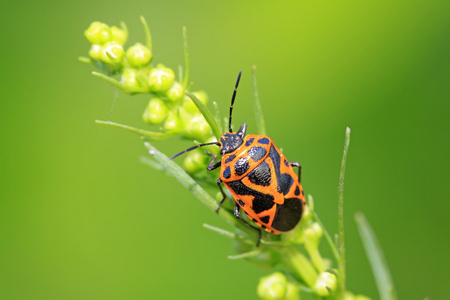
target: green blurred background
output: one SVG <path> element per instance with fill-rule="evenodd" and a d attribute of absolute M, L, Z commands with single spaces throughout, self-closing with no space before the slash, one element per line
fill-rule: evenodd
<path fill-rule="evenodd" d="M 349 290 L 378 298 L 372 274 L 354 223 L 354 212 L 363 211 L 371 223 L 382 245 L 401 299 L 448 299 L 449 235 L 450 104 L 449 1 L 226 1 L 110 1 L 6 1 L 0 5 L 1 67 L 1 84 L 0 247 L 0 299 L 255 299 L 258 279 L 269 272 L 243 261 L 229 261 L 226 256 L 234 253 L 231 241 L 202 228 L 202 222 L 228 228 L 224 222 L 205 207 L 172 178 L 161 174 L 139 162 L 146 150 L 138 136 L 116 129 L 94 125 L 94 119 L 110 120 L 145 128 L 140 118 L 149 96 L 127 96 L 89 73 L 95 68 L 77 61 L 78 56 L 86 56 L 89 46 L 82 33 L 95 19 L 116 26 L 123 20 L 131 31 L 128 45 L 145 39 L 138 15 L 145 15 L 152 31 L 156 63 L 161 62 L 174 69 L 183 63 L 182 26 L 186 25 L 189 32 L 191 75 L 195 89 L 203 89 L 226 111 L 238 70 L 243 74 L 234 116 L 235 127 L 247 120 L 250 132 L 256 128 L 252 111 L 251 66 L 257 64 L 259 90 L 269 134 L 290 159 L 300 161 L 303 167 L 302 182 L 306 191 L 314 196 L 317 211 L 330 232 L 337 230 L 337 187 L 345 126 L 353 128 L 346 178 L 345 213 Z M 186 142 L 166 141 L 155 144 L 165 152 L 171 155 L 187 146 Z"/>

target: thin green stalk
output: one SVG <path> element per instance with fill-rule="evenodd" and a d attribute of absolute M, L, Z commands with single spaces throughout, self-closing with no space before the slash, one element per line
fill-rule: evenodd
<path fill-rule="evenodd" d="M 188 50 L 189 50 L 188 46 L 187 35 L 187 30 L 186 26 L 183 26 L 183 35 L 184 47 L 185 65 L 185 71 L 183 83 L 183 89 L 186 89 L 189 81 L 189 54 Z"/>
<path fill-rule="evenodd" d="M 397 299 L 395 288 L 393 282 L 388 266 L 381 248 L 374 232 L 366 218 L 362 213 L 357 213 L 355 217 L 360 235 L 373 272 L 379 293 L 380 300 L 393 300 Z"/>
<path fill-rule="evenodd" d="M 255 111 L 256 123 L 259 135 L 266 135 L 266 132 L 264 119 L 261 105 L 257 88 L 256 70 L 256 66 L 254 65 L 252 69 L 252 80 L 253 84 L 252 85 L 253 89 L 254 109 Z"/>
<path fill-rule="evenodd" d="M 93 75 L 102 79 L 112 84 L 125 92 L 130 94 L 137 93 L 144 93 L 148 92 L 148 88 L 135 88 L 131 89 L 126 85 L 116 80 L 115 79 L 101 73 L 93 71 L 92 74 Z"/>
<path fill-rule="evenodd" d="M 339 258 L 340 280 L 341 290 L 345 292 L 346 286 L 346 266 L 345 253 L 344 230 L 344 207 L 343 209 L 344 201 L 344 193 L 343 195 L 344 188 L 344 184 L 346 164 L 349 146 L 351 129 L 348 126 L 346 129 L 344 147 L 339 179 L 339 184 L 338 191 L 339 195 L 338 210 L 338 221 L 339 243 Z"/>
<path fill-rule="evenodd" d="M 314 267 L 308 259 L 299 250 L 293 247 L 286 248 L 284 257 L 286 261 L 288 266 L 290 266 L 295 270 L 302 280 L 306 283 L 308 287 L 313 288 L 316 282 L 318 275 Z"/>
<path fill-rule="evenodd" d="M 97 124 L 110 126 L 120 128 L 137 134 L 143 136 L 152 140 L 161 140 L 169 138 L 175 135 L 173 133 L 165 132 L 152 132 L 136 128 L 126 125 L 109 121 L 107 121 L 95 120 L 96 125 Z"/>
<path fill-rule="evenodd" d="M 146 37 L 146 45 L 149 50 L 152 51 L 152 40 L 150 30 L 146 21 L 144 17 L 144 16 L 141 15 L 140 18 L 141 21 L 145 31 Z"/>
<path fill-rule="evenodd" d="M 330 235 L 323 224 L 319 217 L 315 211 L 313 211 L 313 216 L 316 222 L 318 222 L 322 228 L 324 233 L 325 238 L 327 241 L 335 257 L 336 261 L 340 262 L 339 261 L 340 257 L 338 249 L 337 250 L 336 245 L 333 241 Z"/>
<path fill-rule="evenodd" d="M 126 22 L 121 21 L 120 24 L 122 30 L 124 31 L 126 36 L 128 36 L 129 32 L 128 33 L 128 29 L 125 23 Z"/>
<path fill-rule="evenodd" d="M 210 126 L 214 136 L 215 136 L 218 141 L 219 139 L 222 134 L 222 132 L 220 132 L 217 124 L 214 117 L 208 108 L 198 99 L 196 95 L 190 92 L 186 91 L 185 90 L 185 94 L 192 100 L 199 110 L 200 112 L 204 117 L 207 122 Z"/>
<path fill-rule="evenodd" d="M 313 245 L 315 243 L 309 240 L 305 240 L 304 246 L 314 265 L 319 272 L 323 272 L 326 268 L 326 265 L 318 249 L 317 245 Z"/>

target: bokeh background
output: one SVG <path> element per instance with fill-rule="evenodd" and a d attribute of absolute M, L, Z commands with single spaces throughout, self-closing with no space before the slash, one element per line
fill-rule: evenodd
<path fill-rule="evenodd" d="M 111 1 L 5 1 L 0 4 L 1 70 L 0 133 L 0 299 L 255 299 L 258 279 L 269 272 L 243 261 L 228 261 L 226 256 L 234 253 L 231 241 L 202 228 L 202 222 L 228 228 L 224 222 L 205 207 L 172 178 L 161 174 L 138 161 L 147 152 L 138 136 L 123 131 L 94 124 L 95 119 L 109 120 L 146 128 L 140 118 L 149 96 L 127 96 L 89 73 L 95 68 L 77 61 L 78 56 L 86 56 L 89 46 L 82 33 L 95 19 L 115 26 L 124 20 L 130 31 L 129 44 L 145 39 L 138 15 L 145 15 L 152 31 L 156 61 L 175 69 L 183 63 L 182 26 L 188 27 L 192 79 L 196 89 L 205 89 L 226 113 L 237 72 L 242 69 L 243 75 L 234 116 L 235 125 L 247 121 L 250 133 L 255 125 L 252 111 L 251 66 L 257 65 L 259 90 L 269 134 L 290 159 L 300 161 L 303 167 L 302 181 L 306 191 L 314 196 L 317 211 L 330 232 L 337 231 L 337 187 L 345 126 L 351 126 L 352 134 L 345 188 L 345 215 L 349 290 L 378 299 L 376 286 L 354 222 L 354 212 L 363 211 L 376 232 L 384 250 L 400 299 L 448 299 L 449 246 L 450 116 L 449 1 L 363 1 Z M 186 142 L 174 140 L 155 144 L 164 152 L 172 154 L 187 146 Z"/>

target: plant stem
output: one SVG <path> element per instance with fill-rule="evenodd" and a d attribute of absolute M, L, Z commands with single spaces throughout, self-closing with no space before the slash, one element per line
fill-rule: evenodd
<path fill-rule="evenodd" d="M 284 256 L 287 261 L 287 265 L 293 267 L 302 280 L 306 283 L 308 287 L 313 288 L 318 276 L 318 275 L 314 267 L 311 263 L 298 249 L 294 247 L 287 247 L 285 251 L 286 256 Z"/>
<path fill-rule="evenodd" d="M 186 26 L 183 26 L 183 35 L 184 47 L 185 65 L 185 71 L 183 83 L 183 89 L 186 89 L 188 84 L 189 76 L 189 57 L 187 35 L 187 30 Z"/>
<path fill-rule="evenodd" d="M 141 14 L 140 19 L 143 25 L 145 31 L 146 37 L 146 45 L 149 50 L 152 51 L 152 40 L 150 31 L 147 23 L 144 17 Z"/>
<path fill-rule="evenodd" d="M 351 129 L 348 126 L 346 129 L 344 147 L 343 155 L 341 165 L 340 171 L 338 193 L 339 193 L 338 212 L 338 221 L 339 243 L 339 257 L 340 281 L 341 290 L 343 293 L 346 289 L 346 268 L 345 253 L 344 230 L 344 193 L 343 195 L 344 188 L 344 184 L 346 164 L 349 146 Z"/>

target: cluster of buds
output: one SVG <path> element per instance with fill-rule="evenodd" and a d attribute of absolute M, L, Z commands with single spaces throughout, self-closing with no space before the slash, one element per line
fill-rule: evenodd
<path fill-rule="evenodd" d="M 125 50 L 124 45 L 127 41 L 128 35 L 126 26 L 123 22 L 120 28 L 99 22 L 94 22 L 85 30 L 84 34 L 91 46 L 89 51 L 90 61 L 111 75 L 121 76 L 119 80 L 102 75 L 103 78 L 112 83 L 128 94 L 150 94 L 150 99 L 144 110 L 142 117 L 144 122 L 150 125 L 157 125 L 162 131 L 171 135 L 180 135 L 199 142 L 212 142 L 216 140 L 209 125 L 194 103 L 185 93 L 187 80 L 183 84 L 181 78 L 177 81 L 173 70 L 161 64 L 153 65 L 152 61 L 153 57 L 150 33 L 144 19 L 142 20 L 148 36 L 145 45 L 141 43 L 136 43 Z M 185 156 L 184 166 L 186 170 L 193 173 L 205 168 L 208 159 L 204 152 L 198 151 L 192 151 Z M 208 95 L 202 91 L 192 92 L 205 106 L 208 101 Z"/>

